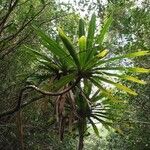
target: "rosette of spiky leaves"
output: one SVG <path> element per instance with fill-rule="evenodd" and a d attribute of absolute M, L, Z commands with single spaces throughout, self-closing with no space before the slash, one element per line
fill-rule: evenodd
<path fill-rule="evenodd" d="M 145 82 L 141 80 L 136 77 L 126 75 L 127 72 L 138 73 L 149 73 L 150 69 L 141 68 L 137 67 L 130 67 L 122 66 L 122 64 L 116 63 L 111 66 L 111 63 L 114 62 L 123 60 L 124 58 L 129 59 L 142 56 L 149 55 L 149 51 L 138 50 L 137 52 L 114 56 L 114 55 L 109 54 L 109 50 L 105 49 L 102 49 L 103 42 L 105 38 L 106 33 L 108 33 L 111 24 L 113 20 L 112 16 L 108 17 L 105 21 L 100 31 L 100 34 L 96 37 L 96 16 L 93 14 L 90 21 L 87 30 L 84 24 L 84 20 L 80 19 L 79 26 L 78 45 L 75 45 L 67 35 L 61 28 L 58 29 L 58 33 L 62 43 L 58 43 L 40 29 L 36 27 L 33 28 L 39 37 L 41 43 L 45 48 L 42 49 L 43 53 L 39 51 L 29 48 L 27 48 L 29 53 L 32 53 L 36 58 L 41 68 L 45 69 L 50 76 L 47 78 L 53 78 L 52 86 L 53 84 L 53 90 L 57 91 L 64 87 L 73 84 L 77 80 L 79 80 L 80 84 L 84 82 L 89 85 L 88 90 L 92 89 L 95 86 L 102 92 L 106 98 L 114 100 L 113 95 L 108 91 L 104 85 L 108 84 L 112 85 L 122 91 L 134 95 L 138 95 L 135 91 L 126 86 L 119 83 L 122 80 L 127 80 L 141 84 L 145 84 Z M 82 104 L 78 104 L 76 105 L 87 106 L 86 111 L 90 110 L 90 106 L 86 105 L 89 103 L 85 103 L 84 100 L 80 100 Z M 79 107 L 79 114 L 84 111 L 83 107 Z M 81 95 L 78 93 L 76 93 L 76 88 L 73 89 L 74 95 Z M 95 126 L 92 122 L 91 118 L 89 118 L 91 123 L 95 128 Z M 85 116 L 83 116 L 83 120 L 82 120 L 85 124 Z M 83 125 L 82 132 L 85 127 Z M 83 94 L 81 97 L 83 98 Z"/>
<path fill-rule="evenodd" d="M 99 130 L 97 126 L 97 125 L 101 124 L 108 130 L 111 128 L 113 128 L 113 122 L 119 118 L 121 113 L 120 112 L 125 109 L 124 108 L 126 105 L 126 101 L 121 99 L 113 94 L 112 91 L 108 90 L 110 91 L 106 93 L 100 90 L 95 87 L 94 86 L 94 91 L 90 90 L 92 89 L 92 84 L 88 83 L 87 79 L 85 82 L 84 80 L 84 85 L 83 89 L 80 87 L 78 87 L 79 93 L 77 97 L 76 96 L 77 111 L 79 118 L 78 125 L 79 135 L 81 134 L 84 136 L 86 135 L 88 130 L 86 129 L 89 127 L 89 123 L 91 125 L 96 135 L 99 136 Z M 83 136 L 78 136 L 81 138 Z M 79 139 L 82 140 L 84 139 Z M 109 96 L 108 94 L 109 92 Z"/>
<path fill-rule="evenodd" d="M 79 24 L 79 45 L 77 46 L 73 44 L 69 38 L 60 27 L 58 30 L 59 36 L 65 46 L 63 46 L 48 36 L 41 30 L 35 27 L 34 28 L 35 31 L 40 38 L 41 44 L 47 48 L 47 53 L 41 53 L 30 48 L 30 52 L 34 53 L 38 58 L 39 62 L 43 65 L 43 67 L 51 72 L 53 76 L 57 77 L 60 83 L 56 83 L 61 86 L 57 86 L 57 90 L 58 89 L 72 81 L 72 80 L 77 78 L 90 80 L 90 82 L 99 88 L 106 93 L 107 91 L 102 86 L 102 82 L 110 84 L 121 90 L 126 92 L 130 94 L 137 95 L 137 93 L 124 85 L 118 83 L 111 78 L 116 78 L 128 80 L 142 84 L 146 83 L 134 77 L 125 75 L 125 74 L 110 73 L 110 71 L 122 73 L 128 72 L 145 73 L 149 72 L 149 69 L 142 68 L 128 67 L 118 66 L 118 65 L 111 67 L 106 66 L 112 62 L 126 58 L 130 59 L 131 58 L 142 56 L 150 54 L 148 51 L 140 51 L 119 56 L 115 56 L 111 57 L 111 53 L 108 58 L 107 56 L 109 52 L 107 49 L 103 50 L 98 48 L 103 46 L 102 45 L 105 35 L 109 29 L 110 26 L 113 20 L 111 16 L 107 18 L 103 25 L 97 38 L 95 38 L 96 26 L 96 16 L 93 14 L 89 23 L 87 34 L 85 28 L 84 22 L 81 18 Z"/>

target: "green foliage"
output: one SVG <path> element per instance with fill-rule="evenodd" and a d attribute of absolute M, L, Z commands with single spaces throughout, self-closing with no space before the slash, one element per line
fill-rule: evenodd
<path fill-rule="evenodd" d="M 117 70 L 142 73 L 146 73 L 149 72 L 149 69 L 142 68 L 128 67 L 112 67 L 114 68 L 108 67 L 107 69 L 107 64 L 111 61 L 119 60 L 125 58 L 133 58 L 138 56 L 142 56 L 149 55 L 148 51 L 141 51 L 133 53 L 126 54 L 122 56 L 114 57 L 107 59 L 107 55 L 108 51 L 104 50 L 104 51 L 97 55 L 100 49 L 95 49 L 94 37 L 96 22 L 96 16 L 92 15 L 89 25 L 87 36 L 83 36 L 85 29 L 84 29 L 83 21 L 79 20 L 79 41 L 78 46 L 74 46 L 74 45 L 64 32 L 59 27 L 58 32 L 60 37 L 65 47 L 51 39 L 41 30 L 36 28 L 35 30 L 38 34 L 43 42 L 42 43 L 51 53 L 45 57 L 44 55 L 43 60 L 42 62 L 48 62 L 47 56 L 48 57 L 50 56 L 51 61 L 50 61 L 53 65 L 57 65 L 58 72 L 50 69 L 50 71 L 55 79 L 52 81 L 54 85 L 59 90 L 62 88 L 67 87 L 77 82 L 79 82 L 72 91 L 76 97 L 74 98 L 70 96 L 71 100 L 71 105 L 74 105 L 78 111 L 74 110 L 74 114 L 78 114 L 79 118 L 77 120 L 78 124 L 79 138 L 80 136 L 79 143 L 83 141 L 83 137 L 86 131 L 87 124 L 91 123 L 95 133 L 99 136 L 98 130 L 94 122 L 91 118 L 93 118 L 98 121 L 107 129 L 109 129 L 109 126 L 112 126 L 112 121 L 114 121 L 115 115 L 107 112 L 107 107 L 111 108 L 110 101 L 106 99 L 110 99 L 114 101 L 113 95 L 104 87 L 104 85 L 102 82 L 113 85 L 124 92 L 134 95 L 137 95 L 137 93 L 126 86 L 116 82 L 112 77 L 114 77 L 108 72 L 111 70 Z M 91 94 L 82 92 L 81 82 L 84 86 L 84 89 L 88 89 L 85 87 L 91 84 L 84 84 L 86 83 L 81 80 L 85 80 L 95 86 L 102 91 L 100 94 L 104 93 L 105 103 L 101 102 L 100 111 L 97 107 L 98 101 L 95 103 L 92 98 L 86 96 Z M 100 47 L 104 36 L 108 30 L 109 26 L 112 21 L 112 15 L 106 22 L 103 27 L 102 32 L 102 36 L 100 32 Z M 116 74 L 117 78 L 121 80 L 125 78 L 135 82 L 140 81 L 131 77 Z M 62 59 L 70 59 L 71 63 L 64 63 Z M 61 107 L 65 110 L 65 106 L 62 101 Z M 73 103 L 74 99 L 78 99 L 77 100 L 76 104 Z M 79 149 L 82 149 L 82 144 L 79 144 Z M 40 58 L 41 58 L 42 52 L 41 55 L 37 53 Z M 64 58 L 65 55 L 69 58 Z M 103 59 L 99 59 L 100 56 Z M 53 77 L 47 77 L 51 79 Z M 58 107 L 58 111 L 61 111 Z M 76 120 L 76 117 L 72 119 Z M 117 130 L 121 132 L 118 128 Z M 91 109 L 92 104 L 93 108 Z M 95 93 L 96 95 L 99 93 Z"/>
<path fill-rule="evenodd" d="M 110 17 L 105 20 L 107 21 L 105 21 L 101 31 L 100 32 L 100 36 L 98 38 L 98 42 L 101 46 L 105 37 L 105 34 L 108 32 L 109 28 L 113 21 L 113 19 L 112 14 Z"/>
<path fill-rule="evenodd" d="M 44 0 L 34 1 L 23 1 L 21 0 L 13 10 L 1 29 L 1 46 L 0 58 L 5 58 L 6 60 L 0 62 L 0 76 L 1 102 L 0 109 L 2 112 L 13 106 L 16 102 L 20 88 L 27 84 L 34 84 L 44 90 L 58 92 L 75 84 L 75 86 L 67 93 L 56 98 L 50 97 L 48 101 L 44 98 L 23 110 L 24 117 L 23 119 L 25 132 L 24 141 L 28 149 L 76 149 L 74 137 L 81 137 L 80 141 L 88 135 L 91 127 L 96 134 L 101 139 L 92 138 L 95 145 L 90 144 L 86 142 L 85 149 L 123 149 L 146 149 L 149 145 L 149 131 L 145 132 L 149 127 L 149 82 L 148 73 L 150 72 L 149 65 L 149 19 L 149 9 L 145 0 L 141 6 L 137 6 L 135 2 L 117 1 L 118 2 L 110 1 L 105 6 L 99 2 L 82 2 L 84 1 L 74 2 L 80 7 L 74 8 L 69 4 L 59 3 L 52 1 Z M 18 147 L 16 130 L 12 127 L 2 126 L 0 130 L 3 134 L 0 142 L 0 146 L 6 146 L 6 141 L 12 141 L 8 147 Z M 39 96 L 36 92 L 26 91 L 23 97 L 23 104 Z M 1 6 L 2 18 L 7 14 L 9 1 L 3 0 Z M 104 126 L 109 132 L 106 137 L 102 138 L 103 131 L 101 131 L 99 125 Z M 79 19 L 77 8 L 81 11 L 84 19 Z M 34 19 L 34 17 L 42 8 L 43 10 Z M 96 28 L 100 24 L 100 33 Z M 89 16 L 92 16 L 89 22 L 87 21 Z M 57 34 L 56 27 L 60 27 Z M 15 123 L 13 117 L 11 123 Z M 57 139 L 63 139 L 63 143 Z M 26 27 L 22 26 L 29 22 Z M 131 94 L 126 96 L 125 92 Z M 138 94 L 137 98 L 132 96 Z M 22 47 L 23 43 L 27 47 Z M 137 84 L 137 83 L 145 85 L 143 86 Z M 91 14 L 94 10 L 95 14 Z M 6 135 L 6 140 L 3 135 Z"/>

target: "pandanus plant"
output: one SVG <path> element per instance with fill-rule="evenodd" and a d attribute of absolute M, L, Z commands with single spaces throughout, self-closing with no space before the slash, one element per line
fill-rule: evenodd
<path fill-rule="evenodd" d="M 149 55 L 148 51 L 140 51 L 119 56 L 110 57 L 112 56 L 110 54 L 108 58 L 109 51 L 105 49 L 103 51 L 102 46 L 103 40 L 113 20 L 111 16 L 106 20 L 101 30 L 99 35 L 95 37 L 96 27 L 96 16 L 92 15 L 87 32 L 85 28 L 84 21 L 81 19 L 79 20 L 78 45 L 74 45 L 61 28 L 58 28 L 58 33 L 62 43 L 57 42 L 48 36 L 42 31 L 34 26 L 35 31 L 39 37 L 42 45 L 47 49 L 45 53 L 40 52 L 32 49 L 28 47 L 29 52 L 36 55 L 37 60 L 39 65 L 42 70 L 46 70 L 46 75 L 44 80 L 51 80 L 51 91 L 56 92 L 62 89 L 64 89 L 73 85 L 68 92 L 57 97 L 55 104 L 55 111 L 57 119 L 59 123 L 59 131 L 61 140 L 62 140 L 65 126 L 67 126 L 67 117 L 69 121 L 68 125 L 70 130 L 74 126 L 78 130 L 79 140 L 79 145 L 78 149 L 81 150 L 83 147 L 83 142 L 84 136 L 87 130 L 87 125 L 91 124 L 96 134 L 99 135 L 99 133 L 94 120 L 98 121 L 104 125 L 107 129 L 112 124 L 113 116 L 110 112 L 111 105 L 110 101 L 113 102 L 120 98 L 114 96 L 104 85 L 104 83 L 110 84 L 121 90 L 125 92 L 134 95 L 138 95 L 135 91 L 124 85 L 118 82 L 118 80 L 114 80 L 114 78 L 132 81 L 142 84 L 145 84 L 145 82 L 135 77 L 126 75 L 125 72 L 141 73 L 145 73 L 149 72 L 149 69 L 142 68 L 128 67 L 118 66 L 108 67 L 108 64 L 116 60 L 120 60 L 124 58 L 128 58 L 128 59 L 140 56 Z M 92 95 L 91 91 L 94 88 L 99 90 Z M 103 103 L 102 99 L 105 99 L 105 103 Z"/>
<path fill-rule="evenodd" d="M 83 147 L 83 142 L 84 136 L 87 130 L 87 124 L 91 124 L 96 134 L 99 135 L 99 133 L 94 120 L 96 120 L 103 124 L 107 129 L 112 123 L 113 117 L 110 112 L 111 104 L 110 106 L 109 100 L 116 101 L 119 97 L 114 97 L 112 93 L 104 86 L 104 83 L 110 84 L 121 90 L 125 92 L 134 95 L 138 95 L 135 91 L 124 85 L 118 82 L 118 80 L 114 80 L 114 77 L 120 79 L 128 80 L 142 84 L 145 84 L 145 82 L 135 77 L 126 75 L 125 72 L 141 73 L 145 73 L 149 72 L 149 69 L 134 67 L 125 67 L 116 65 L 112 67 L 108 67 L 108 64 L 116 60 L 120 60 L 124 58 L 128 58 L 128 59 L 140 56 L 149 55 L 148 51 L 140 51 L 119 56 L 110 57 L 112 55 L 107 56 L 109 51 L 105 49 L 103 51 L 102 46 L 103 40 L 113 20 L 111 16 L 106 20 L 101 30 L 99 35 L 95 37 L 96 27 L 96 16 L 92 15 L 87 32 L 85 28 L 84 21 L 81 19 L 79 20 L 78 45 L 74 45 L 61 28 L 58 28 L 58 33 L 62 43 L 58 43 L 47 35 L 41 30 L 35 27 L 33 28 L 39 37 L 42 45 L 47 49 L 45 53 L 40 52 L 32 49 L 28 47 L 29 52 L 35 55 L 39 65 L 42 70 L 46 70 L 46 75 L 43 80 L 51 80 L 51 91 L 56 92 L 62 89 L 64 89 L 73 85 L 68 92 L 57 97 L 55 104 L 56 109 L 55 113 L 60 126 L 59 125 L 60 137 L 62 140 L 64 130 L 66 123 L 66 118 L 68 118 L 69 129 L 75 126 L 76 129 L 78 129 L 79 139 L 79 145 L 78 149 L 81 150 Z M 97 86 L 98 91 L 92 95 L 91 92 L 94 87 L 95 90 Z M 103 97 L 105 100 L 105 104 L 100 101 Z"/>
<path fill-rule="evenodd" d="M 106 83 L 112 85 L 118 89 L 122 91 L 134 95 L 138 95 L 135 91 L 126 86 L 121 84 L 121 80 L 127 80 L 135 82 L 142 84 L 145 84 L 145 82 L 133 76 L 126 75 L 127 72 L 138 73 L 146 73 L 150 72 L 150 70 L 148 69 L 136 67 L 128 67 L 117 64 L 116 66 L 111 66 L 111 62 L 112 62 L 126 58 L 128 59 L 140 56 L 149 55 L 150 53 L 147 51 L 139 51 L 132 53 L 116 56 L 109 54 L 108 56 L 109 51 L 102 46 L 105 35 L 108 31 L 111 24 L 113 20 L 112 16 L 108 17 L 104 23 L 101 30 L 97 36 L 96 29 L 96 16 L 93 14 L 89 22 L 88 29 L 85 28 L 84 20 L 80 19 L 79 22 L 79 28 L 77 37 L 78 41 L 73 43 L 70 39 L 64 32 L 61 28 L 58 28 L 58 34 L 61 41 L 58 42 L 54 40 L 40 29 L 36 27 L 33 27 L 36 33 L 39 37 L 40 41 L 43 46 L 42 51 L 38 51 L 31 48 L 27 47 L 29 53 L 31 53 L 36 56 L 37 64 L 39 67 L 39 72 L 42 73 L 44 69 L 44 72 L 46 75 L 41 78 L 40 88 L 42 88 L 43 83 L 47 83 L 44 81 L 51 81 L 49 88 L 51 92 L 58 92 L 67 88 L 69 90 L 59 95 L 53 95 L 58 97 L 56 99 L 54 102 L 55 108 L 55 115 L 59 124 L 59 130 L 61 141 L 63 138 L 64 129 L 68 127 L 70 132 L 72 127 L 78 130 L 79 139 L 79 143 L 78 150 L 83 150 L 83 140 L 89 124 L 91 124 L 96 134 L 99 135 L 98 129 L 96 125 L 95 120 L 102 124 L 107 128 L 112 124 L 113 117 L 110 112 L 112 102 L 114 102 L 119 98 L 114 96 L 107 88 Z M 90 91 L 98 90 L 94 93 Z M 102 100 L 103 98 L 105 102 Z"/>

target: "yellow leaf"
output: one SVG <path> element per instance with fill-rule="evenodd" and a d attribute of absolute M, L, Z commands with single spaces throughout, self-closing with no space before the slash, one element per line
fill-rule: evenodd
<path fill-rule="evenodd" d="M 133 76 L 124 75 L 122 76 L 121 77 L 121 78 L 135 82 L 142 84 L 146 84 L 146 82 L 138 79 L 139 78 L 131 77 Z"/>
<path fill-rule="evenodd" d="M 104 57 L 108 54 L 109 50 L 106 49 L 104 50 L 97 55 L 97 57 L 103 58 Z"/>
<path fill-rule="evenodd" d="M 130 58 L 135 57 L 141 56 L 150 55 L 149 51 L 140 51 L 136 52 L 127 54 L 125 55 Z"/>
<path fill-rule="evenodd" d="M 150 73 L 150 69 L 142 68 L 137 67 L 135 68 L 128 68 L 128 70 L 132 72 L 143 73 Z"/>
<path fill-rule="evenodd" d="M 115 85 L 117 88 L 122 90 L 128 93 L 136 96 L 138 94 L 136 92 L 125 86 L 121 84 L 116 83 Z"/>
<path fill-rule="evenodd" d="M 81 36 L 79 39 L 79 45 L 80 51 L 84 51 L 86 48 L 86 37 L 85 36 Z"/>

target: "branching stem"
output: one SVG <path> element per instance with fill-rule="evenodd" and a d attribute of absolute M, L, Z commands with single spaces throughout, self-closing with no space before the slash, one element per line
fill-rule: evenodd
<path fill-rule="evenodd" d="M 17 104 L 15 108 L 7 111 L 0 114 L 0 119 L 3 117 L 14 114 L 14 113 L 18 111 L 22 108 L 23 108 L 23 105 L 21 105 L 23 94 L 27 89 L 32 89 L 44 95 L 53 96 L 57 96 L 62 95 L 66 93 L 76 86 L 77 84 L 80 80 L 80 78 L 77 78 L 75 82 L 70 86 L 63 90 L 59 92 L 51 92 L 43 90 L 39 88 L 34 85 L 30 85 L 25 87 L 22 89 L 21 90 L 19 94 L 19 96 Z M 31 102 L 27 103 L 30 104 L 31 104 Z M 27 105 L 28 104 L 24 105 L 27 106 Z M 37 100 L 39 100 L 38 98 Z"/>

